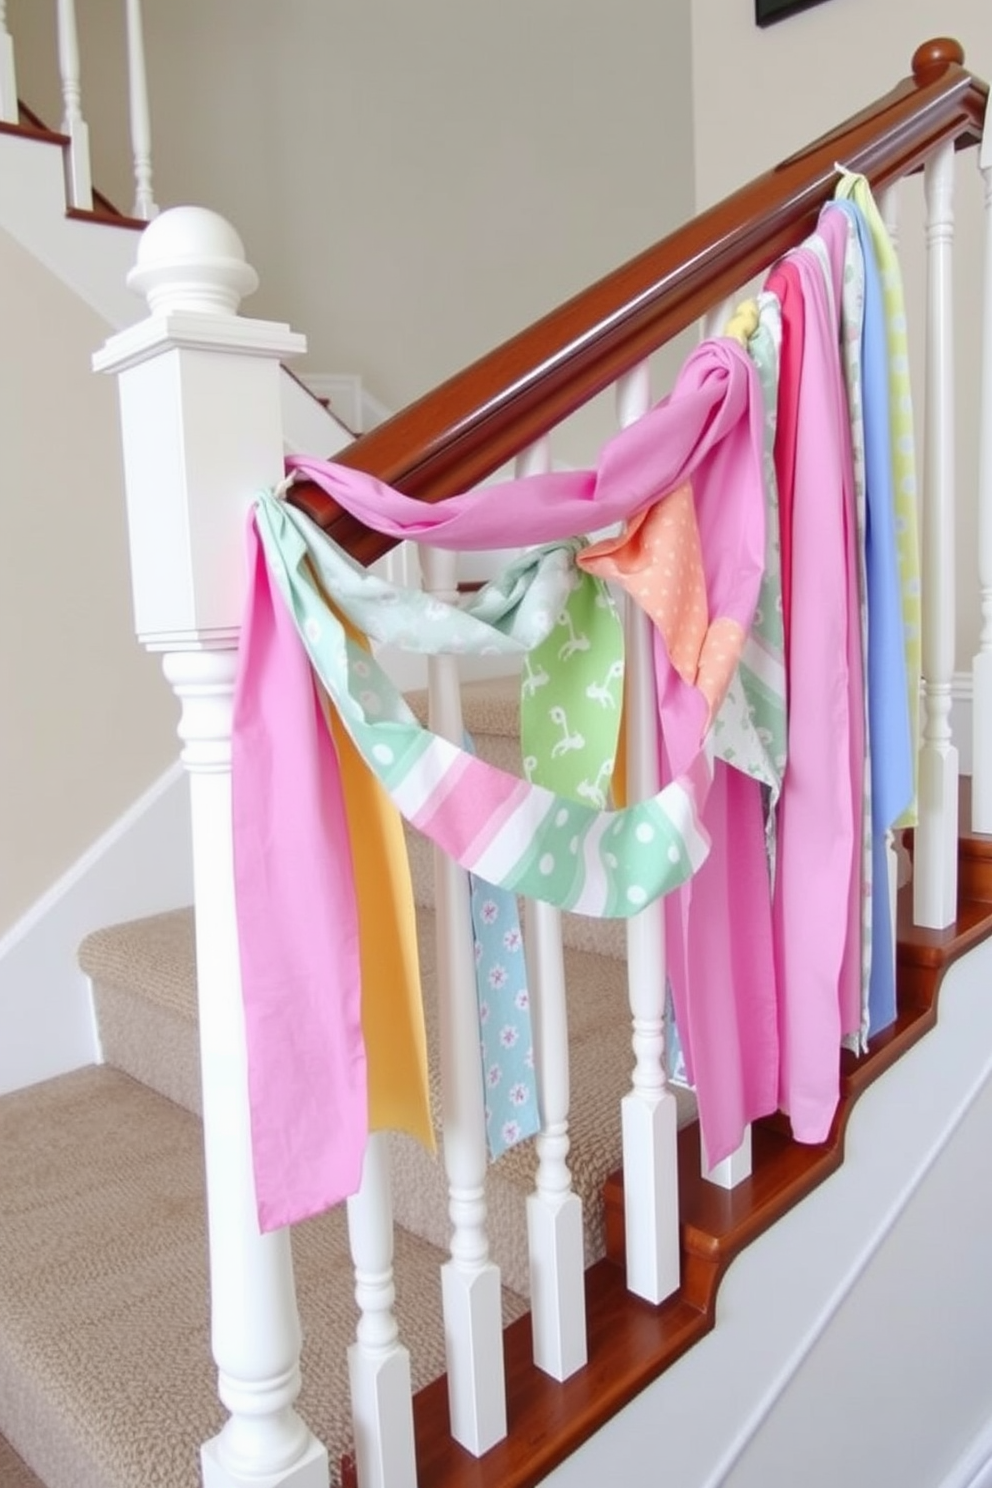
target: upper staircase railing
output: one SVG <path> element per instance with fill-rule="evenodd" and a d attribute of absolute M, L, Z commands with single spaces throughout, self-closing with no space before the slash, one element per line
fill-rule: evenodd
<path fill-rule="evenodd" d="M 276 361 L 303 348 L 286 327 L 239 318 L 236 308 L 252 277 L 234 231 L 211 214 L 181 208 L 165 214 L 145 233 L 133 284 L 149 296 L 149 319 L 108 342 L 96 365 L 120 374 L 137 630 L 144 644 L 165 654 L 165 671 L 182 703 L 183 756 L 191 773 L 214 1350 L 228 1423 L 202 1451 L 207 1488 L 248 1488 L 251 1483 L 327 1488 L 327 1456 L 297 1415 L 299 1345 L 288 1231 L 259 1234 L 255 1212 L 231 838 L 230 742 L 238 641 L 246 587 L 240 553 L 245 510 L 253 490 L 278 485 L 283 469 Z M 637 422 L 653 404 L 647 358 L 672 337 L 726 302 L 811 232 L 837 183 L 837 164 L 867 176 L 892 220 L 897 182 L 922 168 L 926 190 L 928 263 L 923 541 L 925 706 L 914 871 L 917 923 L 943 930 L 957 914 L 957 759 L 949 727 L 954 605 L 953 353 L 951 335 L 951 194 L 955 149 L 980 145 L 988 215 L 992 217 L 992 153 L 982 138 L 988 87 L 965 70 L 957 43 L 935 40 L 916 51 L 912 77 L 852 120 L 707 212 L 350 447 L 337 460 L 422 500 L 436 503 L 472 487 L 512 459 L 522 476 L 550 469 L 552 433 L 563 420 L 612 383 L 621 427 Z M 556 912 L 535 905 L 529 926 L 542 1093 L 538 1178 L 529 1213 L 534 1364 L 513 1353 L 504 1378 L 498 1271 L 489 1254 L 485 1225 L 485 1143 L 464 871 L 438 855 L 439 917 L 449 930 L 439 972 L 447 1166 L 453 1239 L 443 1283 L 448 1361 L 447 1412 L 431 1392 L 432 1419 L 411 1413 L 408 1359 L 394 1320 L 389 1178 L 379 1135 L 369 1139 L 361 1188 L 348 1202 L 360 1319 L 349 1362 L 361 1487 L 467 1482 L 536 1483 L 645 1381 L 631 1360 L 609 1364 L 602 1312 L 586 1328 L 581 1233 L 567 1171 L 568 1081 L 565 992 Z M 664 919 L 657 903 L 627 922 L 634 1072 L 623 1107 L 627 1287 L 656 1306 L 680 1288 L 675 1102 L 664 1073 Z M 992 788 L 978 772 L 992 757 L 992 398 L 985 377 L 980 511 L 983 636 L 975 670 L 975 812 L 986 810 Z M 639 610 L 627 614 L 628 779 L 635 797 L 658 790 L 651 627 Z M 341 511 L 316 485 L 297 482 L 289 497 L 365 565 L 394 543 Z M 454 659 L 431 660 L 433 729 L 460 743 L 461 713 Z M 702 1307 L 695 1262 L 672 1303 L 670 1358 L 686 1346 L 686 1317 Z M 448 555 L 427 549 L 423 561 L 430 589 L 447 600 L 455 589 Z M 730 1188 L 749 1172 L 746 1145 L 708 1177 Z M 987 256 L 984 366 L 992 353 L 992 247 Z M 469 1468 L 446 1434 L 481 1459 Z"/>

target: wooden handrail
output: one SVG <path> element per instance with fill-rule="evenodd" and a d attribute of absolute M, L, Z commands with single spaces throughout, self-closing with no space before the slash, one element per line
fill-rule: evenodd
<path fill-rule="evenodd" d="M 799 242 L 814 228 L 819 209 L 834 194 L 837 162 L 866 175 L 876 190 L 919 168 L 934 147 L 952 138 L 965 147 L 981 140 L 989 85 L 965 70 L 963 49 L 954 39 L 936 39 L 923 44 L 913 56 L 912 75 L 870 107 L 694 219 L 443 384 L 335 457 L 341 463 L 359 468 L 419 499 L 438 502 L 471 487 L 551 428 Z M 361 562 L 370 563 L 394 546 L 394 541 L 362 526 L 311 483 L 295 485 L 291 499 Z"/>

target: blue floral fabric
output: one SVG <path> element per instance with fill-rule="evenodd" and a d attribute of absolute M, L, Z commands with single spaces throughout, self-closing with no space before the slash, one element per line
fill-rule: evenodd
<path fill-rule="evenodd" d="M 513 1145 L 538 1132 L 540 1124 L 535 1076 L 527 971 L 516 897 L 471 875 L 471 906 L 475 946 L 487 1138 L 490 1155 L 494 1160 Z"/>

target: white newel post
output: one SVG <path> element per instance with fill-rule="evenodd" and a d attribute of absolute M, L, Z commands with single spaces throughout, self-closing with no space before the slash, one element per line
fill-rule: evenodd
<path fill-rule="evenodd" d="M 560 910 L 541 901 L 527 901 L 527 956 L 534 1041 L 534 1063 L 539 1099 L 541 1127 L 536 1142 L 538 1161 L 534 1192 L 527 1197 L 529 1270 L 534 1362 L 539 1368 L 561 1382 L 587 1363 L 582 1200 L 573 1190 L 568 1164 L 570 1088 L 568 1023 Z M 547 473 L 551 468 L 550 440 L 544 437 L 517 458 L 517 476 Z"/>
<path fill-rule="evenodd" d="M 348 1355 L 357 1472 L 360 1488 L 416 1488 L 417 1484 L 409 1352 L 399 1341 L 399 1331 L 394 1313 L 393 1226 L 388 1148 L 384 1133 L 373 1133 L 367 1141 L 361 1190 L 347 1201 L 350 1246 L 355 1272 L 355 1296 L 360 1312 L 355 1341 Z"/>
<path fill-rule="evenodd" d="M 57 0 L 58 47 L 63 106 L 62 132 L 69 137 L 70 143 L 66 156 L 66 189 L 68 201 L 72 207 L 88 210 L 92 209 L 92 195 L 88 128 L 81 113 L 81 85 L 78 40 L 74 0 Z"/>
<path fill-rule="evenodd" d="M 942 144 L 927 160 L 924 172 L 928 274 L 922 551 L 923 611 L 922 650 L 924 705 L 919 771 L 919 815 L 914 854 L 914 918 L 917 925 L 939 929 L 953 924 L 957 913 L 958 813 L 958 753 L 952 742 L 950 718 L 955 651 L 955 449 L 952 274 L 954 143 Z"/>
<path fill-rule="evenodd" d="M 205 1488 L 328 1488 L 328 1456 L 293 1408 L 300 1388 L 300 1334 L 288 1230 L 260 1235 L 256 1217 L 250 1146 L 245 1043 L 234 900 L 231 824 L 231 726 L 239 628 L 245 591 L 244 520 L 253 491 L 277 483 L 283 470 L 278 360 L 304 351 L 306 341 L 283 325 L 237 317 L 238 303 L 257 283 L 236 233 L 222 218 L 199 208 L 180 208 L 163 214 L 143 235 L 129 285 L 148 298 L 149 318 L 110 339 L 93 364 L 119 376 L 136 632 L 148 649 L 164 653 L 164 670 L 182 705 L 180 730 L 191 793 L 213 1347 L 220 1399 L 231 1415 L 218 1435 L 201 1448 Z"/>
<path fill-rule="evenodd" d="M 7 0 L 0 0 L 0 121 L 14 123 L 18 123 L 18 103 L 13 42 L 8 29 L 6 19 Z"/>
<path fill-rule="evenodd" d="M 134 214 L 138 219 L 151 220 L 158 212 L 152 191 L 151 132 L 141 8 L 140 0 L 126 0 L 129 101 L 130 127 L 134 166 L 135 186 Z"/>
<path fill-rule="evenodd" d="M 973 731 L 972 830 L 992 834 L 992 126 L 983 133 L 979 162 L 984 184 L 985 220 L 980 436 L 980 461 L 978 507 L 978 556 L 981 608 L 981 627 L 979 651 L 973 661 Z"/>
<path fill-rule="evenodd" d="M 477 1457 L 504 1438 L 507 1432 L 500 1271 L 489 1255 L 485 1185 L 487 1166 L 484 1099 L 468 877 L 464 870 L 439 848 L 435 848 L 437 963 L 443 1117 L 443 1141 L 452 1228 L 449 1259 L 441 1269 L 450 1421 L 453 1438 Z M 430 726 L 434 732 L 460 744 L 463 730 L 457 657 L 442 655 L 429 657 Z M 424 546 L 420 553 L 425 589 L 450 603 L 457 603 L 456 555 Z"/>
<path fill-rule="evenodd" d="M 635 1061 L 631 1090 L 622 1100 L 622 1125 L 627 1285 L 630 1291 L 656 1304 L 676 1290 L 680 1277 L 677 1148 L 677 1104 L 664 1070 L 665 936 L 663 903 L 658 901 L 627 920 L 628 975 Z M 660 787 L 656 744 L 657 718 L 650 618 L 630 602 L 626 607 L 627 661 L 625 687 L 628 725 L 628 790 L 631 801 L 653 796 Z M 625 375 L 617 384 L 618 418 L 623 428 L 643 415 L 650 406 L 650 374 L 646 362 Z"/>

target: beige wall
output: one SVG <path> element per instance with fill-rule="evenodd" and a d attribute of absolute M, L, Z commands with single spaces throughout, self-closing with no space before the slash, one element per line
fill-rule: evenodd
<path fill-rule="evenodd" d="M 0 556 L 0 935 L 177 756 L 174 707 L 156 661 L 142 653 L 133 637 L 116 392 L 113 380 L 90 373 L 89 356 L 108 334 L 102 322 L 10 238 L 0 232 L 0 471 L 4 527 Z"/>
<path fill-rule="evenodd" d="M 992 77 L 992 7 L 987 0 L 832 0 L 762 31 L 753 25 L 754 0 L 692 0 L 692 41 L 696 194 L 702 208 L 825 132 L 908 75 L 914 49 L 930 36 L 953 35 L 963 44 L 969 65 L 986 78 Z M 959 159 L 957 176 L 956 337 L 958 348 L 958 516 L 957 666 L 969 667 L 978 637 L 975 500 L 978 432 L 978 309 L 981 299 L 982 191 L 973 153 Z M 919 310 L 925 301 L 921 190 L 911 182 L 901 192 L 901 247 L 911 311 L 918 436 L 920 440 L 923 408 L 921 354 L 925 328 Z"/>
<path fill-rule="evenodd" d="M 690 216 L 693 196 L 688 0 L 615 0 L 609 5 L 575 4 L 573 0 L 420 0 L 416 5 L 384 0 L 335 7 L 316 0 L 146 0 L 145 15 L 155 140 L 156 195 L 166 205 L 190 200 L 216 207 L 238 226 L 263 283 L 248 312 L 289 320 L 310 338 L 309 365 L 316 370 L 360 372 L 370 390 L 391 407 L 401 406 Z M 93 137 L 97 180 L 127 199 L 127 162 L 122 147 L 120 0 L 84 0 L 79 6 L 84 102 Z M 51 52 L 51 7 L 15 0 L 8 8 L 25 95 L 50 115 L 58 106 Z"/>

